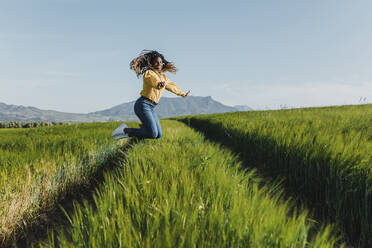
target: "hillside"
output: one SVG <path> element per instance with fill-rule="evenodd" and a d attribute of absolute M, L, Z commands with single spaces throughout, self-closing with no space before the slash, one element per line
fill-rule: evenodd
<path fill-rule="evenodd" d="M 4 103 L 0 103 L 0 121 L 42 121 L 49 122 L 53 121 L 58 122 L 94 122 L 117 121 L 138 121 L 133 109 L 135 101 L 131 101 L 117 105 L 108 109 L 93 112 L 85 114 L 81 113 L 69 113 L 50 110 L 43 110 L 29 106 L 8 105 Z M 179 97 L 175 98 L 162 97 L 159 103 L 155 110 L 160 118 L 185 115 L 198 114 L 208 114 L 217 113 L 232 112 L 251 109 L 247 106 L 243 106 L 233 107 L 225 105 L 213 99 L 209 96 L 205 97 L 195 96 L 189 96 L 186 98 Z"/>

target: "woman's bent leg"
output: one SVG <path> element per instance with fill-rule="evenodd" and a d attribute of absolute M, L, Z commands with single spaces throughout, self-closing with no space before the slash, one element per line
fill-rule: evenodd
<path fill-rule="evenodd" d="M 134 109 L 135 113 L 139 119 L 140 119 L 144 126 L 143 128 L 129 128 L 129 133 L 133 136 L 134 136 L 142 138 L 155 138 L 158 136 L 158 132 L 156 124 L 156 120 L 155 122 L 152 112 L 153 112 L 153 107 L 147 103 L 142 101 L 137 101 L 135 104 Z"/>

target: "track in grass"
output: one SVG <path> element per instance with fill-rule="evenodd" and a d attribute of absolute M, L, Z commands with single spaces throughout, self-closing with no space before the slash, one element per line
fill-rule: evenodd
<path fill-rule="evenodd" d="M 126 158 L 121 167 L 104 175 L 105 180 L 94 197 L 95 208 L 87 200 L 82 204 L 75 204 L 74 213 L 69 216 L 72 228 L 55 229 L 48 240 L 40 246 L 53 247 L 57 244 L 61 247 L 178 247 L 182 246 L 221 247 L 334 247 L 337 242 L 329 227 L 316 227 L 317 232 L 313 232 L 315 225 L 305 212 L 297 212 L 292 201 L 282 201 L 280 185 L 259 186 L 261 179 L 256 175 L 254 170 L 241 170 L 241 162 L 231 152 L 205 140 L 203 136 L 180 122 L 161 120 L 165 135 L 160 140 L 145 140 L 138 143 L 128 150 Z"/>

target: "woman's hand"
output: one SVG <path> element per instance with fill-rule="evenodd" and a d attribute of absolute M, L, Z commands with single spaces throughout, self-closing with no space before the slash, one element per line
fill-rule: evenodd
<path fill-rule="evenodd" d="M 158 89 L 160 89 L 164 87 L 165 86 L 165 82 L 159 82 L 157 86 Z"/>
<path fill-rule="evenodd" d="M 186 94 L 182 96 L 183 98 L 188 96 L 189 92 L 190 94 L 190 89 Z"/>

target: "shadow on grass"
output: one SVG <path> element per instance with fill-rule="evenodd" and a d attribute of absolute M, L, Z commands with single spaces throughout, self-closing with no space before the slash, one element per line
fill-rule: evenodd
<path fill-rule="evenodd" d="M 332 201 L 327 201 L 329 198 L 329 191 L 327 195 L 326 189 L 337 187 L 339 183 L 337 178 L 333 181 L 331 187 L 328 180 L 332 172 L 326 164 L 330 162 L 330 158 L 327 153 L 322 154 L 314 160 L 310 159 L 303 161 L 306 155 L 301 151 L 295 150 L 289 151 L 284 147 L 280 147 L 274 140 L 267 137 L 249 136 L 242 130 L 226 130 L 221 124 L 211 122 L 207 120 L 194 118 L 168 118 L 183 122 L 195 130 L 203 133 L 207 140 L 218 143 L 227 148 L 239 156 L 244 168 L 250 168 L 255 169 L 260 177 L 264 178 L 265 184 L 270 185 L 274 182 L 282 182 L 283 194 L 283 199 L 293 199 L 298 209 L 306 209 L 309 213 L 309 217 L 321 225 L 334 224 L 336 234 L 342 237 L 341 241 L 353 247 L 370 247 L 370 238 L 362 237 L 360 224 L 361 222 L 360 218 L 356 217 L 351 209 L 348 209 L 348 216 L 341 216 L 336 211 Z M 313 173 L 314 177 L 311 182 L 304 182 L 305 173 Z M 321 226 L 317 224 L 310 234 L 311 235 L 316 233 Z M 355 195 L 355 199 L 361 199 L 365 199 L 361 196 Z M 304 163 L 307 166 L 305 170 Z"/>

